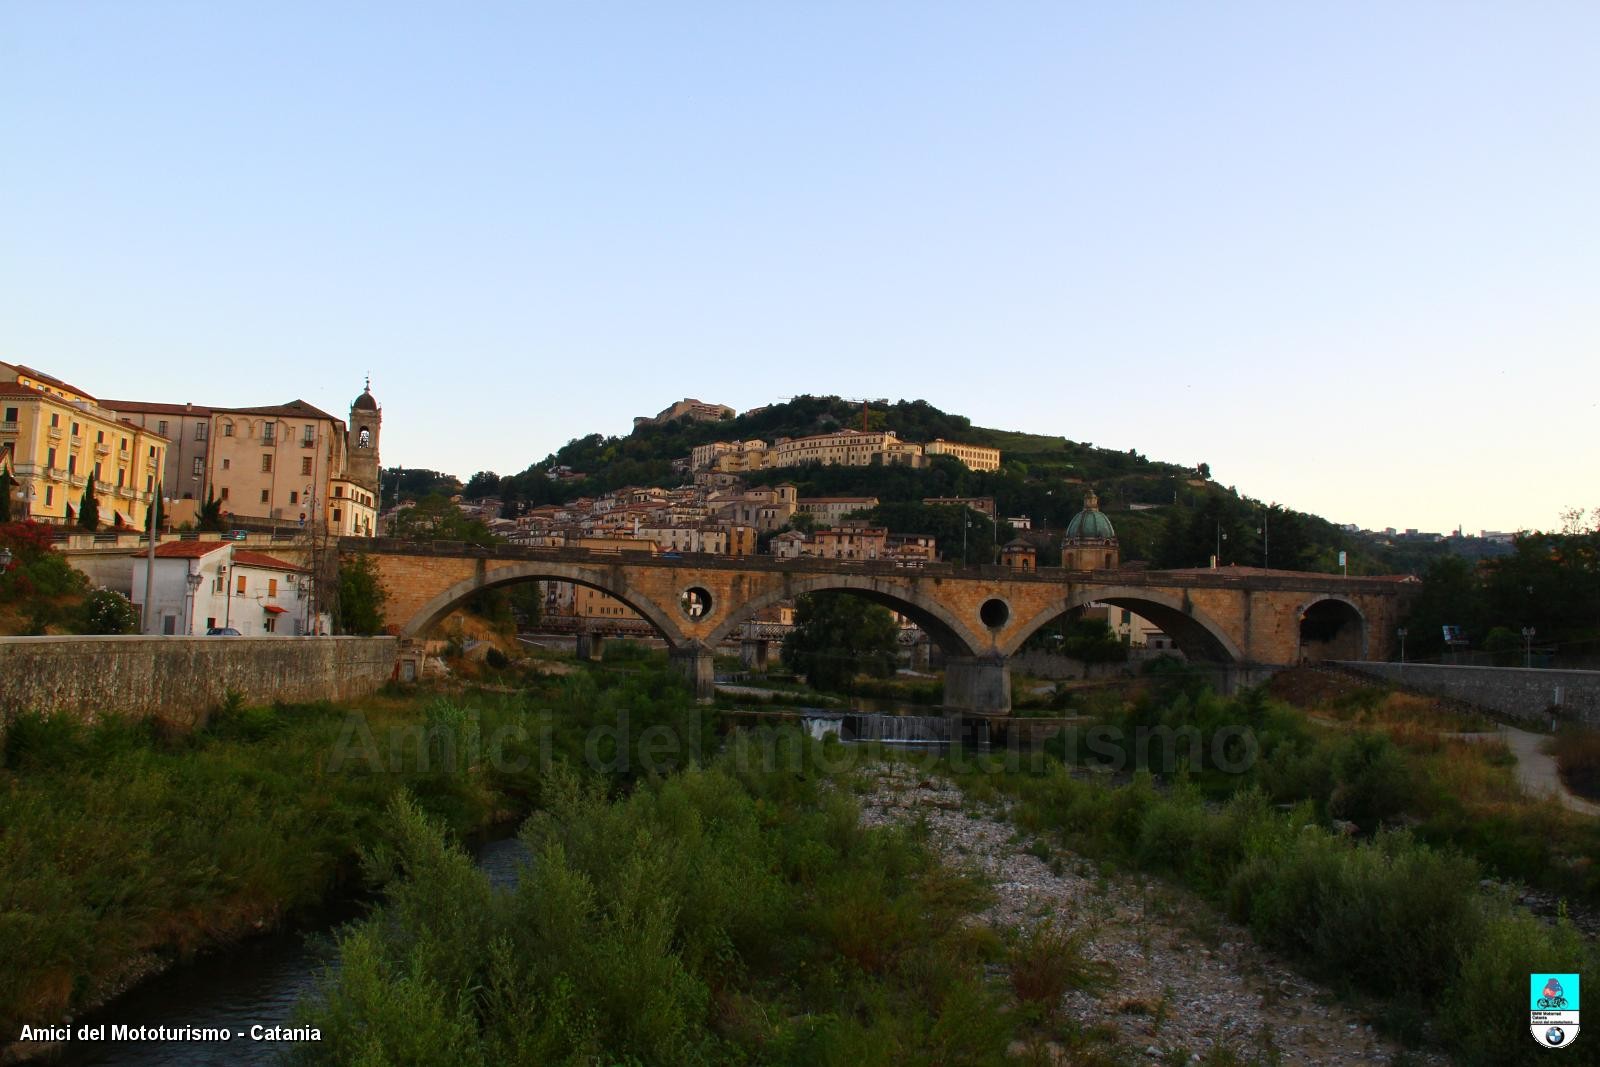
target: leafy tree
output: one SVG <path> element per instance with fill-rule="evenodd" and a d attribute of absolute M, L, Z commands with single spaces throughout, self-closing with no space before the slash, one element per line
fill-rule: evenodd
<path fill-rule="evenodd" d="M 1407 644 L 1408 656 L 1423 657 L 1439 654 L 1445 650 L 1442 627 L 1448 625 L 1463 627 L 1469 640 L 1481 640 L 1487 633 L 1487 610 L 1482 586 L 1471 562 L 1456 556 L 1445 556 L 1434 561 L 1424 573 L 1422 587 L 1403 625 L 1408 629 Z"/>
<path fill-rule="evenodd" d="M 340 632 L 348 634 L 380 634 L 384 627 L 384 606 L 387 600 L 387 593 L 378 575 L 374 561 L 366 554 L 360 554 L 351 559 L 341 561 L 338 574 L 338 620 Z"/>
<path fill-rule="evenodd" d="M 1198 466 L 1197 471 L 1198 475 L 1203 479 L 1209 480 L 1211 476 L 1211 471 L 1208 462 L 1201 462 Z"/>
<path fill-rule="evenodd" d="M 120 592 L 100 587 L 88 594 L 82 605 L 79 627 L 81 633 L 95 635 L 129 634 L 135 632 L 138 620 L 136 610 L 130 600 Z"/>
<path fill-rule="evenodd" d="M 95 495 L 95 479 L 91 474 L 87 480 L 78 511 L 78 523 L 82 528 L 92 531 L 97 530 L 99 526 L 99 512 L 97 499 Z"/>
<path fill-rule="evenodd" d="M 809 684 L 818 689 L 851 691 L 854 678 L 861 673 L 883 678 L 892 675 L 897 657 L 897 627 L 889 610 L 847 593 L 822 592 L 799 596 L 796 601 L 796 627 L 783 639 L 782 658 L 790 668 L 805 676 Z"/>
<path fill-rule="evenodd" d="M 208 488 L 208 497 L 199 510 L 197 527 L 200 531 L 211 532 L 221 532 L 224 528 L 222 513 L 221 502 L 215 495 L 214 490 Z"/>
<path fill-rule="evenodd" d="M 501 477 L 494 472 L 485 470 L 477 472 L 471 477 L 462 491 L 462 495 L 469 499 L 481 499 L 486 496 L 499 495 L 501 488 Z"/>
<path fill-rule="evenodd" d="M 498 540 L 481 520 L 469 516 L 442 494 L 422 498 L 415 506 L 398 511 L 390 518 L 388 524 L 388 535 L 395 538 L 417 541 L 458 541 L 470 544 L 485 545 L 494 543 Z"/>

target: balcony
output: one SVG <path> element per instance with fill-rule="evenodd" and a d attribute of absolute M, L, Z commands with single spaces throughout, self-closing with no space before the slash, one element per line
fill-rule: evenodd
<path fill-rule="evenodd" d="M 52 467 L 47 469 L 47 476 L 50 480 L 59 482 L 66 481 L 68 476 L 65 469 L 55 468 Z"/>
<path fill-rule="evenodd" d="M 63 437 L 63 431 L 61 427 L 57 426 L 52 426 L 47 428 L 47 433 L 50 438 L 58 440 Z"/>
<path fill-rule="evenodd" d="M 18 432 L 18 422 L 13 419 L 8 421 L 0 421 L 0 434 L 14 434 Z"/>
<path fill-rule="evenodd" d="M 103 442 L 95 444 L 95 453 L 101 456 L 105 456 L 109 454 L 111 450 L 109 445 Z"/>
<path fill-rule="evenodd" d="M 300 443 L 301 447 L 305 449 L 312 449 L 316 447 L 316 443 L 314 439 L 302 439 Z"/>

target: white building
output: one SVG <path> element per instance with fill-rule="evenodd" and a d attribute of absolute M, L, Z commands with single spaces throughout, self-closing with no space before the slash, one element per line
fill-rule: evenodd
<path fill-rule="evenodd" d="M 154 592 L 150 600 L 155 618 L 159 620 L 154 632 L 167 635 L 202 636 L 211 628 L 231 628 L 246 636 L 284 635 L 290 636 L 330 632 L 331 620 L 324 612 L 312 617 L 311 578 L 305 568 L 228 541 L 180 541 L 158 544 L 154 569 Z M 132 599 L 143 615 L 146 593 L 147 555 L 140 553 L 132 561 Z"/>

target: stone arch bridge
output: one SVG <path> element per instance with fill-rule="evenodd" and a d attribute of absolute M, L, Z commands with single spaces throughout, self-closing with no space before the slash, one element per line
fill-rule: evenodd
<path fill-rule="evenodd" d="M 911 569 L 888 563 L 510 546 L 347 538 L 340 543 L 341 556 L 369 555 L 388 594 L 386 613 L 403 638 L 418 638 L 477 592 L 525 581 L 561 580 L 601 590 L 632 608 L 658 632 L 702 699 L 712 696 L 712 652 L 758 610 L 805 593 L 836 590 L 858 595 L 902 613 L 920 626 L 946 653 L 945 706 L 970 715 L 1010 713 L 1009 658 L 1042 626 L 1094 603 L 1126 608 L 1159 626 L 1189 658 L 1210 661 L 1245 679 L 1258 670 L 1313 660 L 1387 660 L 1396 625 L 1420 583 L 1412 577 L 1356 577 L 1247 568 L 1083 571 L 933 564 Z"/>

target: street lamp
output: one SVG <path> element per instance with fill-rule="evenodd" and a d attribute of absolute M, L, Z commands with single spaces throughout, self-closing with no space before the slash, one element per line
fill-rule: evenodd
<path fill-rule="evenodd" d="M 198 590 L 204 579 L 202 574 L 198 572 L 186 574 L 187 596 L 187 608 L 186 613 L 188 621 L 188 636 L 194 636 L 194 600 L 197 594 Z"/>
<path fill-rule="evenodd" d="M 1408 632 L 1406 627 L 1401 627 L 1396 631 L 1400 641 L 1400 661 L 1402 665 L 1405 663 L 1405 642 Z"/>
<path fill-rule="evenodd" d="M 1536 632 L 1534 627 L 1528 626 L 1522 628 L 1521 632 L 1525 642 L 1525 667 L 1531 668 L 1531 641 Z"/>

